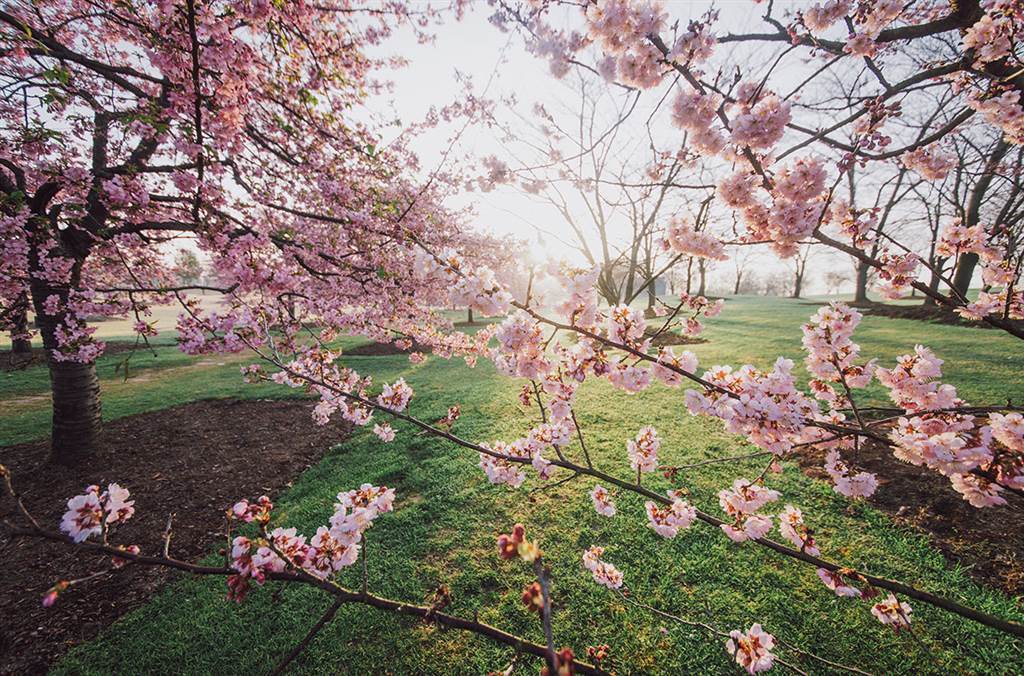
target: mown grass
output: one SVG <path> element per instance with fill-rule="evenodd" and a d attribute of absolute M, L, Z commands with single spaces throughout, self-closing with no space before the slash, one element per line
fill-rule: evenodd
<path fill-rule="evenodd" d="M 642 500 L 626 494 L 618 497 L 619 516 L 609 520 L 594 513 L 586 493 L 592 485 L 580 480 L 540 493 L 534 478 L 516 492 L 487 484 L 472 454 L 398 424 L 399 438 L 387 446 L 363 429 L 301 476 L 277 502 L 276 521 L 310 533 L 328 518 L 335 493 L 367 481 L 396 487 L 396 511 L 380 519 L 369 533 L 370 584 L 377 593 L 423 603 L 441 582 L 450 586 L 455 600 L 451 612 L 482 619 L 540 642 L 539 623 L 520 607 L 519 593 L 532 577 L 524 564 L 497 560 L 494 536 L 519 520 L 538 538 L 553 569 L 556 643 L 582 651 L 589 644 L 610 643 L 621 673 L 736 673 L 720 640 L 655 618 L 594 584 L 580 565 L 580 552 L 592 543 L 607 546 L 607 558 L 624 570 L 631 596 L 658 608 L 732 629 L 759 622 L 782 639 L 830 659 L 881 673 L 1022 673 L 1024 662 L 1020 647 L 991 630 L 913 601 L 916 638 L 887 631 L 869 614 L 869 603 L 837 598 L 822 587 L 813 570 L 750 545 L 733 545 L 718 531 L 700 524 L 668 542 L 645 527 Z M 95 641 L 73 650 L 55 667 L 55 673 L 263 673 L 307 631 L 329 603 L 321 594 L 301 588 L 260 588 L 240 607 L 225 601 L 223 581 L 185 579 L 109 628 Z M 884 514 L 837 497 L 828 486 L 789 466 L 772 482 L 788 502 L 803 508 L 826 557 L 902 580 L 1004 617 L 1024 621 L 1022 602 L 973 583 L 966 571 L 951 565 L 915 531 L 894 525 Z M 353 605 L 343 609 L 293 667 L 301 673 L 480 673 L 508 665 L 514 652 L 464 633 L 442 630 Z M 624 443 L 642 424 L 656 424 L 663 438 L 662 461 L 677 464 L 744 451 L 744 446 L 713 421 L 689 417 L 683 408 L 681 391 L 660 387 L 629 398 L 603 384 L 589 385 L 581 391 L 577 411 L 596 463 L 621 477 L 629 476 Z M 348 357 L 349 364 L 381 381 L 403 374 L 414 387 L 413 414 L 431 420 L 456 401 L 464 407 L 455 432 L 472 440 L 513 439 L 532 425 L 515 400 L 517 385 L 483 363 L 475 369 L 433 358 L 418 366 L 396 357 Z M 866 354 L 888 362 L 920 341 L 931 345 L 949 364 L 948 377 L 970 401 L 990 401 L 1023 391 L 1024 354 L 1011 340 L 989 331 L 868 317 L 857 334 Z M 796 302 L 735 299 L 706 331 L 710 342 L 692 347 L 704 364 L 750 362 L 767 367 L 778 353 L 799 360 L 799 325 L 815 308 Z M 751 462 L 706 468 L 682 478 L 697 505 L 717 514 L 716 492 L 737 476 L 753 476 L 761 467 Z M 236 365 L 195 371 L 205 387 L 239 390 Z M 829 669 L 781 649 L 780 653 L 809 673 L 829 673 Z M 184 397 L 194 390 L 168 378 L 162 394 Z M 664 478 L 644 479 L 658 489 L 670 487 Z M 342 578 L 355 586 L 355 570 Z"/>
<path fill-rule="evenodd" d="M 101 385 L 103 419 L 108 420 L 170 407 L 200 399 L 233 397 L 244 398 L 284 398 L 302 396 L 301 392 L 269 384 L 246 385 L 240 375 L 240 366 L 257 361 L 252 353 L 193 356 L 182 353 L 171 339 L 165 339 L 154 344 L 151 349 L 141 348 L 132 353 L 103 354 L 97 361 L 97 372 Z M 0 446 L 31 441 L 48 435 L 52 409 L 49 393 L 49 375 L 45 365 L 35 364 L 25 369 L 0 372 L 3 396 L 0 400 Z M 343 348 L 366 343 L 362 338 L 345 338 L 338 342 Z"/>

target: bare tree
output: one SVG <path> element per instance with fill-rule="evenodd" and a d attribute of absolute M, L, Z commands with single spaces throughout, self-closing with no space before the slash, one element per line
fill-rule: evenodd
<path fill-rule="evenodd" d="M 502 139 L 510 157 L 520 158 L 516 166 L 505 166 L 503 179 L 554 210 L 564 222 L 566 237 L 558 240 L 577 251 L 589 265 L 600 268 L 597 286 L 602 298 L 610 304 L 628 303 L 646 293 L 649 307 L 655 304 L 657 278 L 668 273 L 685 257 L 668 255 L 658 243 L 665 224 L 685 214 L 699 230 L 709 223 L 709 205 L 714 185 L 699 180 L 703 170 L 676 137 L 670 149 L 658 149 L 650 126 L 653 115 L 648 117 L 642 137 L 627 137 L 624 122 L 637 113 L 639 93 L 622 94 L 620 89 L 580 76 L 573 92 L 574 109 L 553 112 L 541 105 L 533 106 L 534 117 L 526 120 L 533 136 L 524 133 L 522 124 L 514 131 L 495 118 L 491 120 L 505 132 Z M 682 182 L 683 177 L 695 177 L 688 183 Z"/>
<path fill-rule="evenodd" d="M 813 244 L 804 244 L 800 248 L 795 256 L 790 259 L 793 277 L 791 298 L 801 298 L 805 281 L 806 281 L 807 265 L 812 255 L 813 248 Z"/>

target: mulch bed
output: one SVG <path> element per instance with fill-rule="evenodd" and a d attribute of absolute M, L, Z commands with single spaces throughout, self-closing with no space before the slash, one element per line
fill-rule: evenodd
<path fill-rule="evenodd" d="M 0 448 L 0 461 L 12 470 L 15 486 L 43 526 L 57 528 L 69 497 L 79 494 L 87 484 L 117 482 L 131 491 L 137 512 L 118 534 L 117 542 L 138 544 L 144 553 L 159 553 L 169 513 L 175 512 L 171 553 L 178 558 L 194 561 L 210 553 L 223 539 L 224 511 L 239 498 L 269 494 L 272 498 L 349 432 L 338 426 L 318 426 L 311 421 L 309 401 L 270 401 L 206 400 L 105 423 L 98 455 L 85 469 L 73 470 L 47 464 L 48 440 Z M 177 574 L 164 570 L 129 567 L 62 593 L 54 608 L 41 607 L 42 594 L 59 579 L 75 578 L 109 568 L 108 562 L 97 557 L 78 557 L 66 545 L 25 538 L 10 539 L 0 528 L 0 606 L 0 674 L 44 673 L 52 662 L 72 646 L 89 640 L 119 617 L 142 604 Z M 0 501 L 0 517 L 20 523 L 12 514 L 13 503 L 6 495 Z"/>
<path fill-rule="evenodd" d="M 982 321 L 972 321 L 961 318 L 958 314 L 936 306 L 914 305 L 893 305 L 874 302 L 870 303 L 856 303 L 850 304 L 866 314 L 893 318 L 910 319 L 936 323 L 989 329 L 996 328 Z M 1024 321 L 1018 320 L 1010 320 L 1010 323 L 1024 330 Z"/>
<path fill-rule="evenodd" d="M 862 445 L 856 459 L 850 451 L 845 455 L 859 467 L 877 474 L 880 487 L 868 501 L 871 505 L 889 514 L 896 523 L 912 526 L 928 535 L 933 545 L 939 549 L 949 561 L 960 563 L 978 583 L 1002 589 L 1012 595 L 1024 592 L 1024 529 L 1019 526 L 1024 509 L 1024 498 L 1004 492 L 1008 505 L 980 509 L 973 507 L 954 490 L 947 479 L 932 470 L 902 462 L 895 458 L 889 447 L 870 441 Z M 824 460 L 824 450 L 800 454 L 799 461 L 806 475 L 828 481 L 829 477 L 822 467 Z"/>
<path fill-rule="evenodd" d="M 707 339 L 696 337 L 689 337 L 673 331 L 665 331 L 655 337 L 650 344 L 654 347 L 701 344 L 708 342 Z M 649 331 L 645 334 L 649 337 L 654 335 L 654 331 Z"/>

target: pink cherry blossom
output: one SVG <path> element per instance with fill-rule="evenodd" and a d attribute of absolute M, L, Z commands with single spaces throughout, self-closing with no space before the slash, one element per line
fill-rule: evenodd
<path fill-rule="evenodd" d="M 696 509 L 685 500 L 678 498 L 674 498 L 671 504 L 665 507 L 659 507 L 652 501 L 646 501 L 645 508 L 649 521 L 648 526 L 661 536 L 670 539 L 674 538 L 680 529 L 686 529 L 690 527 L 696 518 Z"/>
<path fill-rule="evenodd" d="M 635 439 L 627 442 L 627 450 L 630 461 L 630 465 L 633 470 L 648 473 L 657 470 L 658 464 L 657 452 L 662 444 L 655 428 L 651 426 L 644 426 L 638 432 Z"/>
<path fill-rule="evenodd" d="M 775 657 L 771 650 L 774 646 L 775 640 L 771 634 L 763 631 L 760 624 L 754 623 L 746 633 L 735 629 L 729 633 L 730 637 L 726 644 L 726 650 L 748 674 L 754 674 L 768 670 L 772 668 Z"/>
<path fill-rule="evenodd" d="M 817 574 L 827 588 L 835 592 L 836 595 L 842 597 L 859 597 L 863 594 L 859 589 L 847 584 L 844 577 L 840 573 L 831 571 L 824 568 L 817 568 Z"/>
<path fill-rule="evenodd" d="M 623 583 L 623 574 L 613 565 L 602 560 L 601 558 L 605 551 L 603 547 L 596 546 L 592 546 L 584 552 L 582 559 L 585 568 L 590 571 L 595 582 L 611 589 L 617 589 L 621 587 Z"/>
<path fill-rule="evenodd" d="M 616 509 L 610 493 L 602 485 L 597 485 L 591 490 L 590 495 L 596 512 L 604 516 L 613 517 L 616 513 Z"/>
<path fill-rule="evenodd" d="M 902 629 L 909 628 L 912 609 L 908 603 L 899 601 L 894 594 L 890 593 L 885 599 L 873 605 L 871 611 L 874 616 L 884 625 L 890 626 L 893 630 L 898 632 Z"/>

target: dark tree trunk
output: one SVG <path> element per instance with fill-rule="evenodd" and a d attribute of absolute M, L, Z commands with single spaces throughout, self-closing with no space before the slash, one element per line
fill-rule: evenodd
<path fill-rule="evenodd" d="M 467 323 L 471 325 L 475 324 L 474 323 L 474 317 L 472 307 L 468 307 L 467 310 Z"/>
<path fill-rule="evenodd" d="M 94 363 L 58 362 L 51 360 L 50 370 L 53 404 L 51 459 L 55 462 L 67 465 L 78 465 L 89 459 L 95 452 L 101 425 L 101 406 L 99 382 Z"/>
<path fill-rule="evenodd" d="M 737 272 L 736 279 L 734 284 L 733 295 L 739 295 L 742 281 L 742 272 Z"/>
<path fill-rule="evenodd" d="M 975 253 L 966 253 L 961 255 L 957 264 L 954 276 L 952 281 L 955 291 L 961 295 L 966 297 L 972 279 L 974 275 L 975 269 L 979 261 L 979 256 Z"/>
<path fill-rule="evenodd" d="M 648 303 L 648 309 L 652 309 L 655 307 L 657 299 L 656 287 L 657 285 L 657 278 L 650 281 L 647 287 Z"/>
<path fill-rule="evenodd" d="M 998 170 L 1000 163 L 1011 146 L 1004 138 L 1000 138 L 988 158 L 983 172 L 977 181 L 969 197 L 964 226 L 969 227 L 976 226 L 980 221 L 980 210 L 986 194 Z M 976 267 L 979 261 L 979 256 L 975 253 L 967 253 L 960 256 L 956 268 L 953 280 L 954 295 L 959 294 L 965 298 Z"/>
<path fill-rule="evenodd" d="M 16 307 L 13 312 L 11 336 L 12 348 L 12 354 L 22 356 L 31 354 L 32 347 L 30 338 L 25 337 L 28 333 L 28 308 L 29 300 L 26 292 L 19 300 Z"/>
<path fill-rule="evenodd" d="M 791 297 L 797 299 L 801 297 L 802 290 L 803 274 L 802 273 L 795 275 L 793 292 Z"/>
<path fill-rule="evenodd" d="M 51 443 L 51 461 L 66 465 L 82 465 L 94 455 L 101 427 L 101 405 L 99 381 L 96 372 L 95 363 L 83 363 L 57 360 L 52 352 L 58 347 L 55 330 L 64 320 L 63 314 L 52 315 L 46 312 L 44 302 L 50 295 L 57 295 L 63 299 L 67 298 L 69 291 L 67 287 L 57 287 L 34 278 L 31 283 L 33 304 L 47 356 L 51 384 L 53 409 Z"/>
<path fill-rule="evenodd" d="M 706 295 L 706 281 L 707 267 L 702 258 L 698 265 L 699 281 L 699 286 L 697 295 L 702 296 Z"/>
<path fill-rule="evenodd" d="M 860 303 L 864 303 L 868 301 L 867 294 L 867 285 L 869 268 L 867 264 L 862 262 L 858 261 L 856 270 L 855 289 L 855 294 L 854 301 Z"/>
<path fill-rule="evenodd" d="M 692 275 L 693 259 L 692 257 L 688 259 L 687 271 L 686 284 L 686 288 L 685 290 L 687 295 L 691 294 L 692 288 Z"/>

